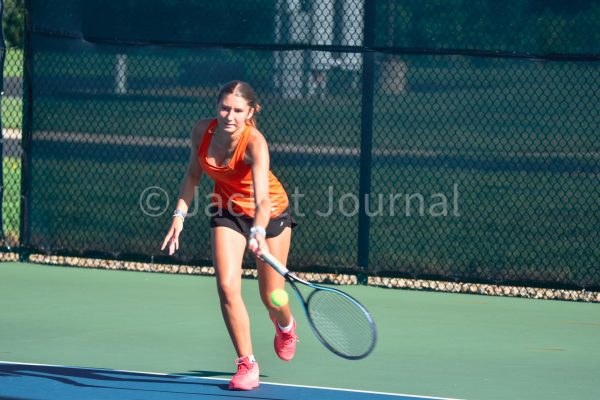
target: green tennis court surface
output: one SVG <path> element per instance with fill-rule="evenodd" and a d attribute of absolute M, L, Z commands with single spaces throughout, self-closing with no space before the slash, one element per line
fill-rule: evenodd
<path fill-rule="evenodd" d="M 360 361 L 346 361 L 328 353 L 309 331 L 297 303 L 292 303 L 298 319 L 300 341 L 296 358 L 290 363 L 281 362 L 272 351 L 273 329 L 258 297 L 257 281 L 244 280 L 244 293 L 251 318 L 255 354 L 261 366 L 261 389 L 249 393 L 227 392 L 224 386 L 234 370 L 234 354 L 220 314 L 214 277 L 206 277 L 55 267 L 21 263 L 1 263 L 0 268 L 0 369 L 0 397 L 26 399 L 57 398 L 185 398 L 189 397 L 312 398 L 374 398 L 402 394 L 408 398 L 419 396 L 471 399 L 597 399 L 600 385 L 600 305 L 595 304 L 408 291 L 358 286 L 343 287 L 352 295 L 360 299 L 373 314 L 379 329 L 379 341 L 372 356 Z M 342 388 L 353 392 L 318 388 Z"/>

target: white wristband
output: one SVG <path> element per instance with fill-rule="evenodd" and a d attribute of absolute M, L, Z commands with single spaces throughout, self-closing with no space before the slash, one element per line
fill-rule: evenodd
<path fill-rule="evenodd" d="M 254 226 L 250 228 L 250 237 L 254 237 L 258 234 L 263 235 L 261 236 L 266 237 L 266 229 L 261 226 Z"/>
<path fill-rule="evenodd" d="M 182 219 L 184 221 L 187 215 L 187 213 L 181 210 L 177 209 L 176 209 L 173 214 L 173 217 L 178 217 Z"/>

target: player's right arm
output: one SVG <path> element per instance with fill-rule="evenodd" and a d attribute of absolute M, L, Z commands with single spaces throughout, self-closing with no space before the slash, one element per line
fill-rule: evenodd
<path fill-rule="evenodd" d="M 179 195 L 176 210 L 186 215 L 190 205 L 194 198 L 196 192 L 196 188 L 200 181 L 203 173 L 198 158 L 198 147 L 207 128 L 211 120 L 200 120 L 195 126 L 192 131 L 191 138 L 191 145 L 187 171 L 180 185 Z M 164 239 L 161 248 L 163 251 L 168 245 L 169 249 L 169 255 L 172 255 L 179 247 L 179 236 L 183 228 L 184 219 L 181 217 L 173 217 L 171 226 Z"/>

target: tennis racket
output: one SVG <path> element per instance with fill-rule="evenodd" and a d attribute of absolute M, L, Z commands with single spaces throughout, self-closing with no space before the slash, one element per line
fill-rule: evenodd
<path fill-rule="evenodd" d="M 352 360 L 362 359 L 370 354 L 374 348 L 377 338 L 377 330 L 373 318 L 364 306 L 351 296 L 339 290 L 314 284 L 304 280 L 292 273 L 282 264 L 269 253 L 262 252 L 261 258 L 282 275 L 294 290 L 302 306 L 313 333 L 324 346 L 338 356 Z M 312 289 L 306 300 L 295 283 L 299 283 Z"/>

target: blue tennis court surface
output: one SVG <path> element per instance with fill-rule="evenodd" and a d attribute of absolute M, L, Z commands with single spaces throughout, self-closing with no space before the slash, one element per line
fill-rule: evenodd
<path fill-rule="evenodd" d="M 350 390 L 262 383 L 260 387 L 252 391 L 244 392 L 227 390 L 228 379 L 207 378 L 139 372 L 59 366 L 0 362 L 0 398 L 11 400 L 39 399 L 50 400 L 79 399 L 92 400 L 96 399 L 109 400 L 113 399 L 126 400 L 160 400 L 169 399 L 175 400 L 207 398 L 232 399 L 237 398 L 286 400 L 287 399 L 365 399 L 369 400 L 388 399 L 440 399 L 436 398 L 386 393 L 355 391 Z"/>

